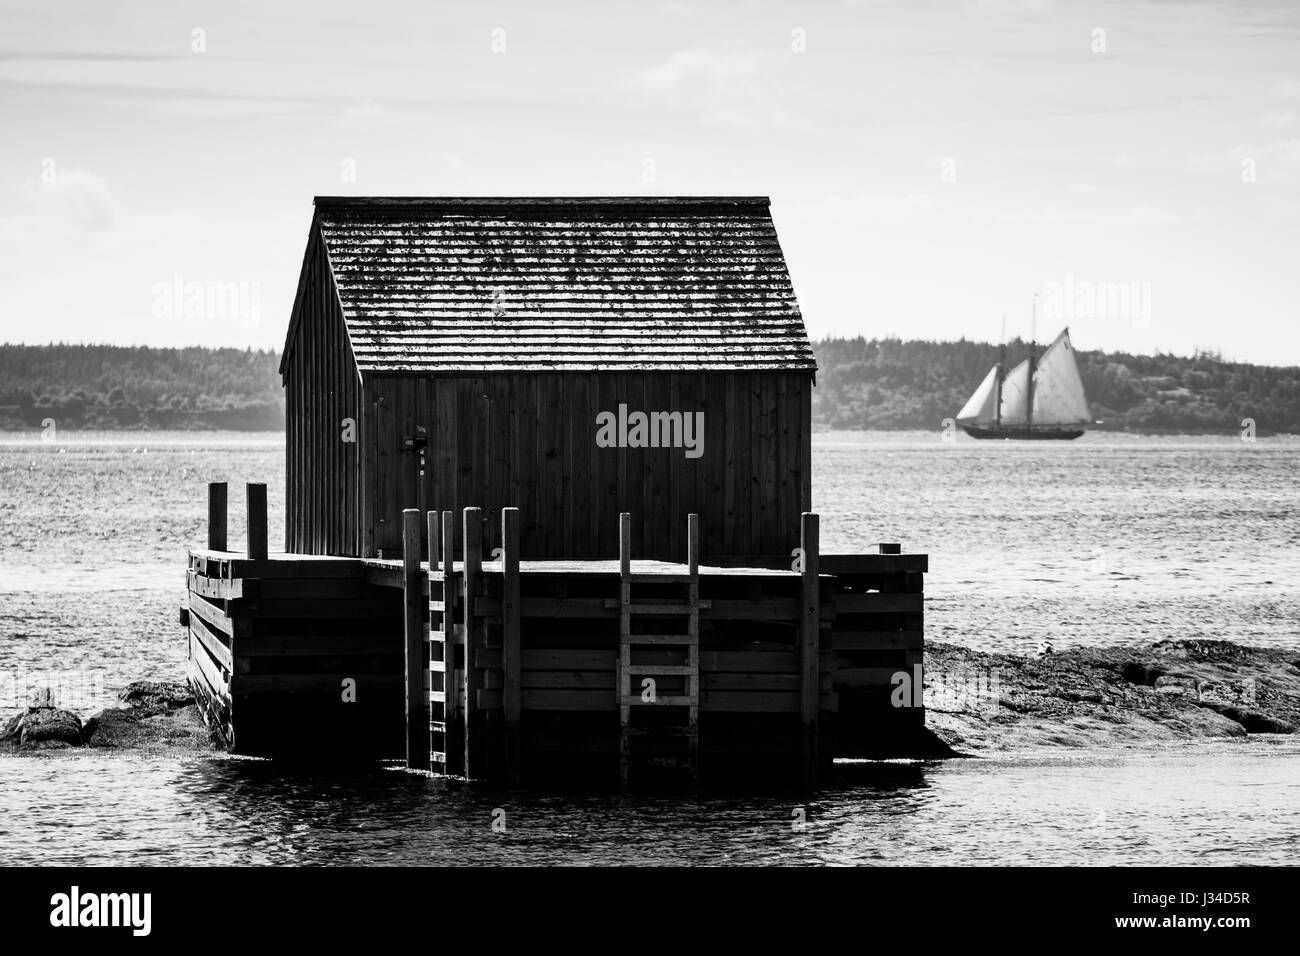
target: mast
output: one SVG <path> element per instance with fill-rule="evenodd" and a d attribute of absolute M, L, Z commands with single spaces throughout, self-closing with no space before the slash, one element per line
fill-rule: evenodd
<path fill-rule="evenodd" d="M 1036 325 L 1037 293 L 1033 298 L 1033 303 L 1031 317 L 1031 333 L 1029 347 L 1028 392 L 1026 408 L 1026 428 L 1032 431 L 1033 423 L 1033 410 L 1034 384 L 1036 369 L 1035 344 Z"/>
<path fill-rule="evenodd" d="M 999 359 L 997 365 L 995 403 L 995 427 L 1001 427 L 1001 411 L 1003 384 L 1005 371 L 1006 351 L 1006 320 L 1004 312 L 1002 319 L 1002 330 L 999 349 Z"/>

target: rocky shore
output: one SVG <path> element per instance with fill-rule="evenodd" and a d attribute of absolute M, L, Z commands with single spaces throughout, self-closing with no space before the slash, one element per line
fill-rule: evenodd
<path fill-rule="evenodd" d="M 1137 648 L 1079 648 L 1032 657 L 985 653 L 940 643 L 926 645 L 925 662 L 927 726 L 934 735 L 960 753 L 972 754 L 1023 749 L 1083 748 L 1210 738 L 1238 738 L 1261 733 L 1294 733 L 1300 725 L 1300 652 L 1243 647 L 1229 642 L 1174 640 Z"/>
<path fill-rule="evenodd" d="M 1221 641 L 1164 641 L 1142 648 L 1079 648 L 1032 657 L 982 652 L 934 642 L 926 647 L 924 679 L 929 740 L 943 750 L 972 756 L 1007 751 L 1147 745 L 1180 740 L 1244 737 L 1255 734 L 1291 734 L 1300 729 L 1300 652 L 1245 647 Z M 106 709 L 86 719 L 57 707 L 45 696 L 8 721 L 0 735 L 0 752 L 32 752 L 80 747 L 162 753 L 213 753 L 222 748 L 203 722 L 193 697 L 184 683 L 138 681 L 120 693 L 121 706 Z"/>
<path fill-rule="evenodd" d="M 23 712 L 12 717 L 0 732 L 0 752 L 34 752 L 75 748 L 120 749 L 136 752 L 173 753 L 204 753 L 220 751 L 220 745 L 205 725 L 190 690 L 183 682 L 136 681 L 130 684 L 119 695 L 122 706 L 105 709 L 83 720 L 76 714 L 53 705 L 48 692 L 38 695 Z"/>

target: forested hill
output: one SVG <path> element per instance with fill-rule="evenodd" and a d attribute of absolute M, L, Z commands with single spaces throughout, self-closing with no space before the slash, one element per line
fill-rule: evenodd
<path fill-rule="evenodd" d="M 0 429 L 38 428 L 45 419 L 53 419 L 59 429 L 192 428 L 251 430 L 279 430 L 284 428 L 284 400 L 278 372 L 278 354 L 271 351 L 194 348 L 177 349 L 88 345 L 0 346 Z"/>
<path fill-rule="evenodd" d="M 284 398 L 278 373 L 278 355 L 271 351 L 193 348 L 173 349 L 70 345 L 28 346 L 0 345 L 0 429 L 36 429 L 49 417 L 61 428 L 209 428 L 275 431 L 284 428 Z M 1243 418 L 1254 418 L 1258 433 L 1300 433 L 1300 369 L 1229 363 L 1211 354 L 1139 356 L 1120 353 L 1080 352 L 1080 367 L 1093 415 L 1102 428 L 1165 432 L 1238 432 Z M 997 358 L 997 347 L 982 343 L 858 339 L 831 339 L 814 343 L 820 369 L 813 407 L 814 421 L 824 427 L 865 429 L 937 429 L 961 407 Z M 1017 362 L 1027 354 L 1026 344 L 1016 340 L 1008 349 L 1008 362 Z"/>
<path fill-rule="evenodd" d="M 1097 428 L 1133 431 L 1237 434 L 1244 418 L 1254 419 L 1258 433 L 1300 433 L 1300 367 L 1271 367 L 1228 362 L 1209 352 L 1190 357 L 1170 355 L 1136 355 L 1094 351 L 1078 353 L 1080 370 Z M 814 398 L 814 422 L 836 428 L 873 429 L 939 429 L 944 418 L 954 417 L 998 358 L 997 346 L 969 341 L 943 342 L 857 339 L 828 339 L 814 343 L 819 370 Z M 1028 355 L 1028 346 L 1018 339 L 1008 346 L 1008 368 Z"/>

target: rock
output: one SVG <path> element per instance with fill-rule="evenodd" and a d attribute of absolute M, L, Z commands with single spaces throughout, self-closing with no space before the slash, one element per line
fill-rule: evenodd
<path fill-rule="evenodd" d="M 189 686 L 182 682 L 135 681 L 128 685 L 119 695 L 119 699 L 124 703 L 139 717 L 180 709 L 194 704 L 195 700 Z"/>
<path fill-rule="evenodd" d="M 81 721 L 77 715 L 55 707 L 44 706 L 29 708 L 7 725 L 5 737 L 14 740 L 19 747 L 30 748 L 49 742 L 61 742 L 69 746 L 80 746 L 83 741 Z"/>

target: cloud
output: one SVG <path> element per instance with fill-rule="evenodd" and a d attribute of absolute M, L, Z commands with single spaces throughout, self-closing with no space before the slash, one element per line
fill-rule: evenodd
<path fill-rule="evenodd" d="M 1270 112 L 1261 117 L 1260 124 L 1266 128 L 1276 129 L 1289 127 L 1294 124 L 1296 118 L 1294 113 L 1286 112 Z"/>
<path fill-rule="evenodd" d="M 753 87 L 747 82 L 759 72 L 760 58 L 756 51 L 733 48 L 715 48 L 697 47 L 676 51 L 666 61 L 641 71 L 633 76 L 632 82 L 634 86 L 651 93 L 668 94 L 683 92 L 702 92 L 708 95 L 728 94 L 732 95 L 743 94 Z"/>
<path fill-rule="evenodd" d="M 1278 80 L 1273 86 L 1274 93 L 1286 98 L 1300 99 L 1300 80 L 1292 79 Z"/>
<path fill-rule="evenodd" d="M 754 128 L 766 126 L 812 132 L 817 128 L 797 99 L 791 101 L 789 84 L 778 83 L 784 65 L 774 56 L 738 46 L 720 47 L 695 47 L 678 50 L 665 60 L 633 74 L 625 85 L 626 90 L 656 105 L 686 112 L 695 112 L 700 122 Z"/>
<path fill-rule="evenodd" d="M 43 164 L 43 172 L 38 180 L 25 182 L 22 188 L 23 197 L 31 213 L 41 218 L 59 222 L 91 231 L 99 231 L 111 228 L 121 220 L 124 212 L 124 206 L 113 193 L 105 179 L 95 174 L 79 168 L 60 168 L 55 160 L 46 159 Z"/>

